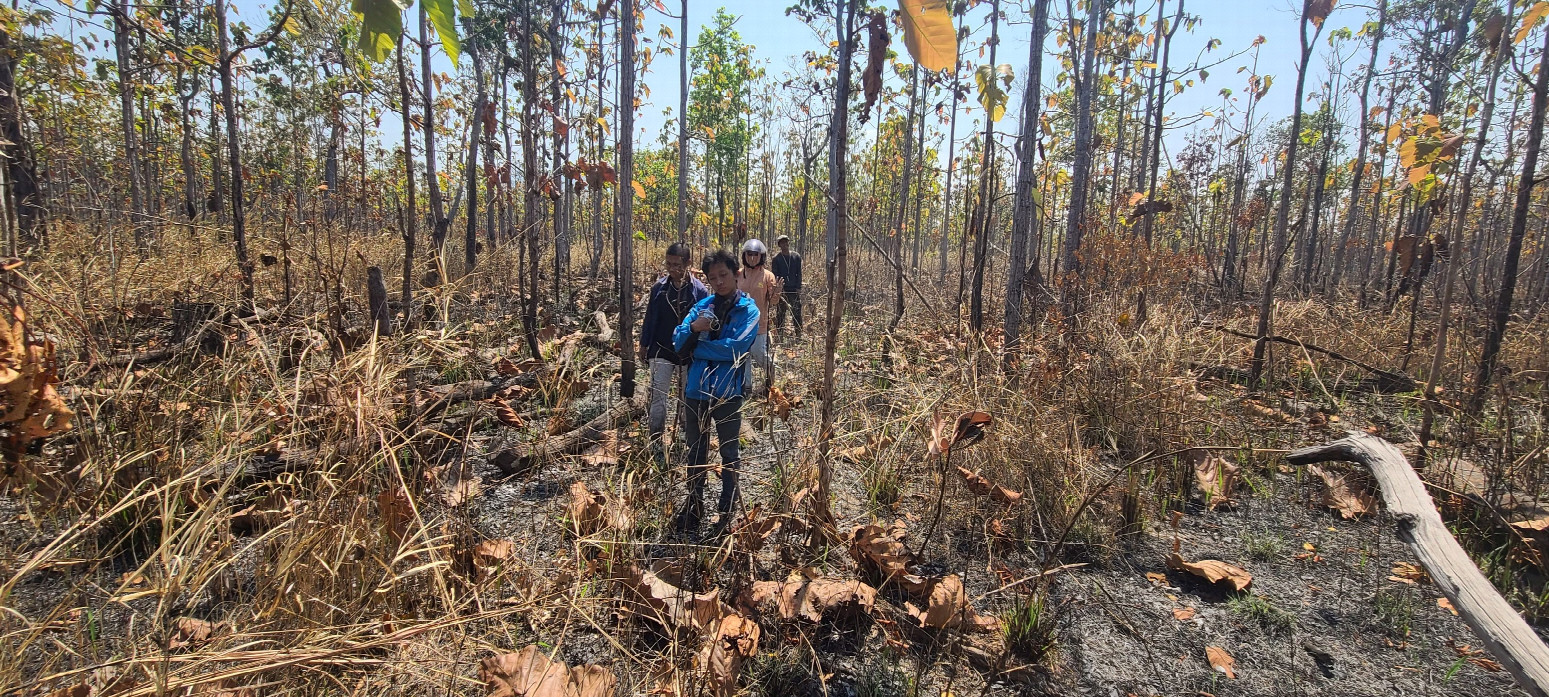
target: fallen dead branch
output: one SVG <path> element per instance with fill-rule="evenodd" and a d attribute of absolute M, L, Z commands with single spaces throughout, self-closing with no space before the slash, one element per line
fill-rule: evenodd
<path fill-rule="evenodd" d="M 1376 376 L 1375 388 L 1378 392 L 1389 393 L 1400 393 L 1416 391 L 1420 388 L 1413 378 L 1403 374 L 1379 368 L 1344 355 L 1338 352 L 1311 344 L 1294 338 L 1277 335 L 1268 335 L 1262 340 L 1300 347 L 1304 350 L 1324 355 L 1330 358 L 1350 364 Z M 1244 339 L 1259 340 L 1255 335 L 1238 331 L 1219 325 L 1207 325 L 1221 332 Z"/>
<path fill-rule="evenodd" d="M 1385 506 L 1398 521 L 1398 537 L 1409 546 L 1465 622 L 1525 690 L 1540 697 L 1549 697 L 1549 649 L 1480 571 L 1447 528 L 1420 478 L 1397 448 L 1381 438 L 1362 432 L 1350 432 L 1347 437 L 1327 444 L 1300 449 L 1287 455 L 1287 461 L 1300 466 L 1335 460 L 1356 462 L 1369 468 Z"/>
<path fill-rule="evenodd" d="M 619 401 L 599 415 L 578 428 L 553 437 L 500 450 L 491 455 L 490 460 L 507 476 L 519 475 L 529 470 L 538 462 L 548 458 L 562 455 L 577 454 L 603 437 L 605 432 L 638 417 L 644 411 L 646 404 L 645 390 L 633 399 Z"/>

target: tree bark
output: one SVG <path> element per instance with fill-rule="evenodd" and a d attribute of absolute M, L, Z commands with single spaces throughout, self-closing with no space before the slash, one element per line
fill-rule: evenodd
<path fill-rule="evenodd" d="M 1482 410 L 1495 369 L 1498 355 L 1510 317 L 1522 247 L 1531 206 L 1536 170 L 1542 142 L 1545 119 L 1546 99 L 1549 95 L 1549 30 L 1545 30 L 1543 47 L 1538 72 L 1534 82 L 1532 108 L 1523 158 L 1522 170 L 1517 188 L 1510 233 L 1501 275 L 1500 287 L 1486 335 L 1475 380 L 1475 389 L 1468 405 L 1469 415 L 1477 416 Z"/>
<path fill-rule="evenodd" d="M 635 195 L 633 183 L 633 143 L 635 84 L 635 37 L 636 27 L 635 0 L 622 0 L 620 7 L 621 26 L 619 40 L 620 76 L 617 100 L 619 121 L 618 154 L 615 220 L 619 255 L 617 273 L 619 292 L 621 347 L 621 395 L 626 399 L 632 398 L 635 391 L 636 364 L 633 338 L 634 306 L 632 281 L 633 261 L 633 203 Z"/>
<path fill-rule="evenodd" d="M 1075 144 L 1062 264 L 1062 271 L 1065 281 L 1062 285 L 1062 302 L 1065 321 L 1073 328 L 1078 309 L 1077 305 L 1081 270 L 1080 251 L 1086 224 L 1086 212 L 1091 165 L 1093 157 L 1092 141 L 1093 121 L 1092 107 L 1095 74 L 1097 27 L 1107 7 L 1099 0 L 1089 0 L 1088 14 L 1085 20 L 1082 63 L 1080 67 L 1081 78 L 1077 88 L 1077 102 Z"/>
<path fill-rule="evenodd" d="M 242 160 L 239 120 L 235 102 L 235 88 L 232 66 L 235 57 L 231 52 L 225 0 L 214 0 L 217 26 L 222 109 L 225 115 L 230 179 L 232 232 L 236 259 L 241 276 L 243 298 L 251 307 L 254 297 L 253 265 L 249 257 L 245 224 L 245 199 L 243 191 Z"/>
<path fill-rule="evenodd" d="M 832 469 L 830 457 L 835 419 L 835 377 L 839 332 L 845 307 L 847 239 L 847 171 L 848 157 L 847 152 L 855 7 L 853 0 L 836 0 L 834 7 L 836 27 L 838 71 L 829 135 L 829 185 L 831 194 L 827 214 L 827 273 L 828 295 L 821 411 L 817 453 L 818 478 L 814 503 L 818 529 L 832 525 L 833 516 L 830 509 Z"/>
<path fill-rule="evenodd" d="M 1036 237 L 1041 218 L 1036 193 L 1036 141 L 1038 136 L 1041 104 L 1041 78 L 1043 51 L 1047 30 L 1047 2 L 1040 2 L 1035 8 L 1032 23 L 1027 73 L 1029 82 L 1025 92 L 1017 147 L 1018 171 L 1015 187 L 1004 316 L 1004 365 L 1008 372 L 1013 368 L 1014 358 L 1020 345 L 1022 309 L 1029 242 Z"/>
<path fill-rule="evenodd" d="M 1312 52 L 1322 28 L 1322 23 L 1318 21 L 1312 37 L 1308 37 L 1307 26 L 1311 20 L 1305 6 L 1299 24 L 1299 31 L 1301 52 L 1286 154 L 1282 167 L 1282 185 L 1276 213 L 1273 243 L 1267 251 L 1269 255 L 1266 277 L 1260 300 L 1256 335 L 1260 338 L 1255 342 L 1250 365 L 1250 383 L 1256 385 L 1262 376 L 1266 358 L 1275 287 L 1282 268 L 1287 245 L 1287 238 L 1289 210 L 1294 191 L 1294 176 L 1303 112 L 1303 102 L 1306 74 Z"/>

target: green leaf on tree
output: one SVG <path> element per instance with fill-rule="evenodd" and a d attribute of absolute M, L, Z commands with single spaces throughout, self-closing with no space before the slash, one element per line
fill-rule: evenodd
<path fill-rule="evenodd" d="M 403 30 L 402 13 L 408 6 L 407 0 L 352 0 L 351 7 L 352 11 L 361 18 L 360 49 L 369 60 L 376 61 L 383 61 L 394 47 Z"/>

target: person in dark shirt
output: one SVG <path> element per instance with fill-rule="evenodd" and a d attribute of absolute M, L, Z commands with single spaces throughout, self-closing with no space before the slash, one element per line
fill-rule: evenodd
<path fill-rule="evenodd" d="M 790 250 L 789 237 L 781 234 L 776 240 L 780 250 L 772 261 L 772 271 L 783 287 L 782 302 L 776 310 L 775 325 L 783 332 L 786 319 L 787 305 L 794 316 L 794 334 L 797 339 L 801 339 L 803 323 L 801 299 L 800 295 L 802 282 L 802 258 L 800 254 Z"/>
<path fill-rule="evenodd" d="M 644 321 L 640 335 L 639 358 L 650 367 L 650 403 L 648 411 L 648 424 L 653 452 L 659 464 L 665 465 L 666 460 L 663 439 L 672 384 L 675 377 L 681 382 L 690 358 L 674 348 L 674 332 L 695 304 L 709 295 L 707 287 L 689 273 L 688 267 L 691 251 L 685 243 L 675 243 L 668 248 L 665 257 L 666 273 L 651 288 Z"/>

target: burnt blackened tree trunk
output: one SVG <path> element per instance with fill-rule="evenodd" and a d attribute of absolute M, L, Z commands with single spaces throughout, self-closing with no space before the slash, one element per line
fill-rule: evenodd
<path fill-rule="evenodd" d="M 896 217 L 893 225 L 894 285 L 894 313 L 889 325 L 889 332 L 896 330 L 905 313 L 903 239 L 906 232 L 906 225 L 914 168 L 914 142 L 910 132 L 919 112 L 919 89 L 921 68 L 916 61 L 911 70 L 912 83 L 906 120 L 899 134 L 903 143 L 903 173 L 898 187 Z"/>
<path fill-rule="evenodd" d="M 1015 187 L 1004 316 L 1004 359 L 1006 368 L 1010 371 L 1021 339 L 1022 305 L 1030 241 L 1036 239 L 1040 218 L 1036 197 L 1036 140 L 1039 130 L 1043 47 L 1047 30 L 1047 2 L 1038 2 L 1034 11 L 1027 72 L 1029 82 L 1025 92 L 1017 145 L 1018 171 Z"/>
<path fill-rule="evenodd" d="M 0 135 L 8 144 L 0 145 L 0 156 L 6 159 L 7 174 L 17 223 L 16 229 L 20 241 L 25 244 L 40 242 L 45 213 L 32 150 L 22 128 L 23 116 L 21 101 L 16 97 L 15 72 L 21 53 L 4 27 L 0 27 Z"/>
<path fill-rule="evenodd" d="M 1076 86 L 1077 100 L 1075 147 L 1064 246 L 1062 252 L 1062 272 L 1066 280 L 1062 285 L 1062 298 L 1063 312 L 1067 322 L 1073 327 L 1078 310 L 1078 282 L 1081 272 L 1080 251 L 1086 224 L 1086 212 L 1091 166 L 1094 154 L 1092 144 L 1093 121 L 1092 104 L 1095 88 L 1095 49 L 1098 25 L 1105 11 L 1105 3 L 1100 0 L 1089 0 L 1088 14 L 1085 22 L 1081 64 L 1079 65 L 1080 81 Z"/>
<path fill-rule="evenodd" d="M 634 306 L 632 282 L 633 252 L 633 234 L 632 216 L 634 195 L 633 172 L 633 142 L 635 86 L 635 47 L 636 17 L 635 0 L 622 0 L 619 11 L 621 24 L 619 40 L 620 74 L 617 100 L 619 121 L 618 154 L 615 214 L 617 243 L 619 252 L 617 274 L 619 287 L 621 360 L 621 395 L 626 399 L 634 396 L 636 367 L 633 337 Z"/>
<path fill-rule="evenodd" d="M 537 98 L 536 75 L 532 36 L 534 31 L 531 3 L 523 3 L 521 11 L 522 21 L 521 26 L 522 94 L 523 98 L 520 136 L 523 152 L 523 186 L 524 190 L 521 234 L 526 244 L 525 262 L 527 266 L 525 295 L 522 319 L 524 331 L 531 356 L 536 360 L 542 360 L 537 339 L 538 269 L 539 264 L 538 221 L 540 183 L 537 168 L 536 138 L 533 129 L 534 114 L 533 109 Z"/>
<path fill-rule="evenodd" d="M 479 154 L 482 138 L 491 135 L 490 130 L 494 123 L 492 115 L 486 115 L 487 101 L 483 65 L 478 44 L 474 39 L 474 35 L 471 31 L 464 49 L 473 62 L 475 78 L 475 97 L 472 112 L 473 123 L 470 127 L 468 162 L 465 183 L 467 190 L 467 208 L 465 234 L 465 273 L 472 273 L 476 266 L 478 249 L 478 194 Z"/>
<path fill-rule="evenodd" d="M 1475 378 L 1475 388 L 1467 406 L 1469 414 L 1477 416 L 1482 409 L 1495 371 L 1498 355 L 1509 320 L 1522 248 L 1531 207 L 1537 163 L 1540 155 L 1545 120 L 1546 100 L 1549 96 L 1549 65 L 1545 61 L 1549 56 L 1549 30 L 1545 30 L 1543 47 L 1533 89 L 1533 98 L 1521 173 L 1516 193 L 1510 232 L 1502 270 L 1500 286 L 1491 317 Z"/>

